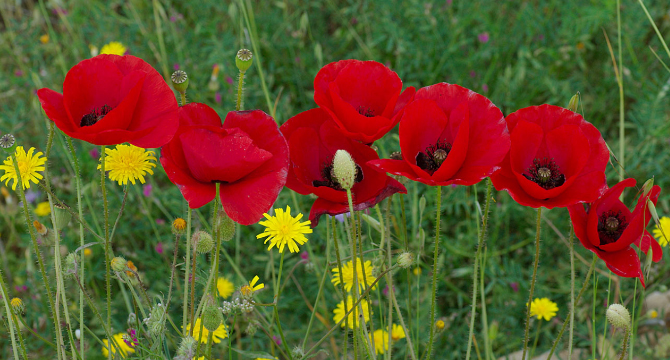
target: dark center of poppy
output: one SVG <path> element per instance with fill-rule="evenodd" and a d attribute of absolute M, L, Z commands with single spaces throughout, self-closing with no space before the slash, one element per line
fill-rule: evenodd
<path fill-rule="evenodd" d="M 539 185 L 546 190 L 549 190 L 560 186 L 565 183 L 565 176 L 560 172 L 559 167 L 552 159 L 546 157 L 541 159 L 534 159 L 533 164 L 527 169 L 528 174 L 524 173 L 523 176 Z"/>
<path fill-rule="evenodd" d="M 100 108 L 95 108 L 89 113 L 83 116 L 80 122 L 80 127 L 90 126 L 94 125 L 110 112 L 112 111 L 112 106 L 104 105 Z"/>
<path fill-rule="evenodd" d="M 360 106 L 359 106 L 358 110 L 359 114 L 360 114 L 366 117 L 375 117 L 374 110 L 368 107 Z"/>
<path fill-rule="evenodd" d="M 446 159 L 453 145 L 445 140 L 445 141 L 438 140 L 437 143 L 426 148 L 424 152 L 419 152 L 416 156 L 416 162 L 417 166 L 431 174 L 438 170 L 439 168 Z"/>
<path fill-rule="evenodd" d="M 345 191 L 338 182 L 333 170 L 333 163 L 332 158 L 328 163 L 324 164 L 321 171 L 321 175 L 324 180 L 315 180 L 312 182 L 312 186 L 317 187 L 324 186 L 340 191 Z M 354 183 L 360 183 L 363 179 L 363 175 L 362 168 L 356 163 L 356 175 Z"/>
<path fill-rule="evenodd" d="M 627 228 L 628 224 L 626 217 L 619 211 L 613 211 L 609 210 L 601 214 L 598 220 L 598 231 L 601 245 L 609 244 L 617 241 L 621 236 L 624 230 Z"/>

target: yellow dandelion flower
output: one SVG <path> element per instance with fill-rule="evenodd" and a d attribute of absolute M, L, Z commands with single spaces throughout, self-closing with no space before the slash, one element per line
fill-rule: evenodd
<path fill-rule="evenodd" d="M 308 241 L 304 234 L 312 233 L 312 229 L 308 226 L 312 223 L 309 221 L 299 222 L 303 215 L 301 212 L 295 217 L 291 216 L 289 206 L 287 206 L 285 211 L 280 208 L 275 210 L 275 216 L 271 216 L 267 213 L 263 214 L 267 221 L 262 221 L 258 223 L 266 228 L 264 232 L 257 235 L 257 239 L 267 237 L 264 243 L 270 242 L 269 250 L 276 246 L 281 254 L 287 244 L 291 253 L 298 252 L 299 249 L 297 244 L 302 245 Z"/>
<path fill-rule="evenodd" d="M 357 328 L 359 325 L 359 307 L 357 306 L 348 316 L 347 320 L 343 321 L 344 317 L 347 312 L 345 310 L 344 301 L 341 301 L 333 311 L 334 315 L 333 319 L 337 323 L 342 321 L 341 326 L 343 328 L 348 320 L 348 327 L 353 329 L 354 319 L 355 319 Z M 370 313 L 368 303 L 364 298 L 360 304 L 362 308 L 363 315 L 366 322 L 370 320 L 369 319 Z M 354 304 L 353 298 L 351 296 L 347 296 L 347 310 L 351 310 Z"/>
<path fill-rule="evenodd" d="M 145 181 L 144 175 L 147 173 L 153 175 L 151 168 L 156 166 L 154 162 L 156 161 L 155 153 L 133 145 L 117 145 L 114 150 L 106 147 L 105 170 L 109 172 L 109 178 L 113 181 L 117 181 L 119 185 L 125 185 L 130 181 L 135 186 L 135 180 L 139 179 L 143 185 Z M 102 166 L 98 164 L 98 170 Z"/>
<path fill-rule="evenodd" d="M 42 152 L 34 153 L 35 148 L 31 147 L 27 154 L 22 146 L 18 146 L 14 155 L 17 161 L 22 183 L 23 190 L 30 188 L 30 181 L 36 184 L 44 177 L 39 173 L 45 170 L 44 165 L 47 159 L 44 157 Z M 0 178 L 0 182 L 5 180 L 5 185 L 8 185 L 9 180 L 13 180 L 12 190 L 16 190 L 16 185 L 18 181 L 13 162 L 13 158 L 10 156 L 4 161 L 3 165 L 0 165 L 0 170 L 4 170 L 4 175 Z"/>
<path fill-rule="evenodd" d="M 234 293 L 235 289 L 235 288 L 232 282 L 231 283 L 228 279 L 221 277 L 219 277 L 217 281 L 217 288 L 219 295 L 220 296 L 225 299 L 229 297 Z"/>
<path fill-rule="evenodd" d="M 42 202 L 38 204 L 37 205 L 35 209 L 35 214 L 38 216 L 46 216 L 50 214 L 51 212 L 49 202 Z"/>
<path fill-rule="evenodd" d="M 669 243 L 670 231 L 670 217 L 663 216 L 659 219 L 660 225 L 656 225 L 652 232 L 654 236 L 658 241 L 661 246 L 665 246 Z"/>
<path fill-rule="evenodd" d="M 48 34 L 45 34 L 41 35 L 39 39 L 42 44 L 47 44 L 49 41 L 49 36 Z"/>
<path fill-rule="evenodd" d="M 358 276 L 359 291 L 364 291 L 366 282 L 368 286 L 376 280 L 372 273 L 374 269 L 369 259 L 363 263 L 360 258 L 357 258 L 356 269 Z M 344 282 L 344 287 L 347 292 L 351 291 L 354 281 L 353 262 L 350 261 L 342 265 L 342 275 Z M 340 285 L 340 279 L 339 268 L 332 268 L 333 277 L 330 281 L 335 285 Z M 376 289 L 376 285 L 371 288 Z"/>
<path fill-rule="evenodd" d="M 547 298 L 535 298 L 531 304 L 530 315 L 533 316 L 537 316 L 538 320 L 544 318 L 545 322 L 551 320 L 557 313 L 558 309 L 557 304 L 553 302 Z"/>
<path fill-rule="evenodd" d="M 128 345 L 123 339 L 124 333 L 120 333 L 113 335 L 114 341 L 111 345 L 111 349 L 112 355 L 115 355 L 118 351 L 122 358 L 126 358 L 130 354 L 135 352 L 134 348 Z M 108 357 L 109 353 L 108 349 L 110 348 L 109 339 L 102 339 L 104 345 L 102 349 L 103 356 L 106 358 Z"/>
<path fill-rule="evenodd" d="M 193 329 L 193 338 L 203 343 L 207 344 L 209 337 L 209 331 L 203 326 L 201 326 L 201 320 L 202 319 L 198 318 L 195 323 Z M 227 327 L 222 324 L 213 332 L 212 338 L 213 342 L 218 344 L 222 341 L 220 340 L 228 337 Z M 186 327 L 185 332 L 190 332 L 191 328 L 190 322 Z"/>
<path fill-rule="evenodd" d="M 127 49 L 122 43 L 114 41 L 111 42 L 103 46 L 100 50 L 100 54 L 107 54 L 118 55 L 122 56 L 126 53 Z"/>
<path fill-rule="evenodd" d="M 387 351 L 389 346 L 388 341 L 388 332 L 384 330 L 379 329 L 370 335 L 371 342 L 374 344 L 375 352 L 377 354 L 383 354 Z"/>
<path fill-rule="evenodd" d="M 247 297 L 252 296 L 254 292 L 264 288 L 264 284 L 263 283 L 257 284 L 259 278 L 260 277 L 256 276 L 249 282 L 249 285 L 245 285 L 241 287 L 240 291 L 242 295 Z"/>
<path fill-rule="evenodd" d="M 391 333 L 392 341 L 397 341 L 406 337 L 405 333 L 402 327 L 396 324 L 392 325 Z"/>

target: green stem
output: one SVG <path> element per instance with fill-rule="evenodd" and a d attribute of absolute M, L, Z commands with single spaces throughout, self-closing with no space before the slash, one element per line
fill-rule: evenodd
<path fill-rule="evenodd" d="M 569 318 L 570 324 L 569 337 L 568 354 L 568 358 L 572 359 L 573 338 L 574 330 L 574 319 L 575 297 L 575 278 L 574 255 L 574 230 L 571 224 L 569 236 L 570 254 L 571 278 L 571 284 L 570 307 L 570 314 Z"/>
<path fill-rule="evenodd" d="M 292 360 L 293 359 L 292 354 L 289 348 L 284 335 L 279 318 L 278 310 L 276 304 L 273 305 L 274 312 L 274 316 L 277 326 L 278 331 L 280 335 L 281 340 L 287 355 L 288 355 L 290 360 Z"/>
<path fill-rule="evenodd" d="M 627 352 L 627 346 L 629 341 L 630 335 L 630 329 L 627 329 L 626 328 L 624 337 L 622 350 L 619 360 L 623 360 L 624 359 Z M 631 355 L 633 350 L 632 345 L 633 345 L 631 341 Z"/>
<path fill-rule="evenodd" d="M 340 288 L 343 299 L 344 309 L 345 313 L 348 313 L 348 299 L 344 287 L 343 271 L 342 264 L 340 254 L 339 245 L 336 230 L 336 221 L 334 217 L 332 217 L 331 220 L 333 231 L 333 237 L 335 248 L 336 258 L 338 266 L 340 281 Z M 347 355 L 348 343 L 349 342 L 345 340 L 348 338 L 348 331 L 349 327 L 348 322 L 348 317 L 343 318 L 345 322 L 344 333 L 344 349 L 343 353 L 345 359 L 348 359 Z"/>
<path fill-rule="evenodd" d="M 186 255 L 185 270 L 184 283 L 183 306 L 183 322 L 182 329 L 186 329 L 188 321 L 188 305 L 189 283 L 190 260 L 191 252 L 190 254 L 191 242 L 191 231 L 192 213 L 192 209 L 189 207 L 187 211 L 187 231 L 185 247 L 186 249 Z"/>
<path fill-rule="evenodd" d="M 243 106 L 243 100 L 244 84 L 244 80 L 245 72 L 240 70 L 238 78 L 238 85 L 236 103 L 236 111 L 238 111 L 242 110 Z"/>
<path fill-rule="evenodd" d="M 527 309 L 525 329 L 524 338 L 524 344 L 522 356 L 522 360 L 525 360 L 528 347 L 529 335 L 530 312 L 531 304 L 533 300 L 533 295 L 536 281 L 538 264 L 539 264 L 540 246 L 541 217 L 541 207 L 539 207 L 537 211 L 536 229 L 535 248 L 535 256 L 534 261 L 533 272 L 529 294 L 529 299 L 527 303 Z"/>
<path fill-rule="evenodd" d="M 529 359 L 532 359 L 536 349 L 539 337 L 543 323 L 541 318 L 537 321 L 539 322 L 536 333 L 533 346 L 529 354 Z"/>
<path fill-rule="evenodd" d="M 180 94 L 181 102 L 181 106 L 183 106 L 187 104 L 187 102 L 185 92 L 179 92 Z"/>
<path fill-rule="evenodd" d="M 434 251 L 434 258 L 432 278 L 431 304 L 430 321 L 429 325 L 430 329 L 429 340 L 426 352 L 426 360 L 430 360 L 432 354 L 435 330 L 435 325 L 434 327 L 435 319 L 436 295 L 438 261 L 440 230 L 441 200 L 441 187 L 436 185 L 436 229 Z"/>
<path fill-rule="evenodd" d="M 620 0 L 617 0 L 617 18 L 618 40 L 618 52 L 619 62 L 618 66 L 619 68 L 618 72 L 619 74 L 618 78 L 619 94 L 619 151 L 620 149 L 619 162 L 620 167 L 619 176 L 619 180 L 622 181 L 625 176 L 624 167 L 625 169 L 625 133 L 624 124 L 625 120 L 624 101 L 623 73 L 622 52 L 622 42 L 621 37 L 622 33 L 621 28 L 621 17 Z"/>
<path fill-rule="evenodd" d="M 107 319 L 106 324 L 108 329 L 111 329 L 111 281 L 110 260 L 111 262 L 110 254 L 109 223 L 109 213 L 105 179 L 106 175 L 105 167 L 106 153 L 106 146 L 102 145 L 101 148 L 101 163 L 100 167 L 101 179 L 101 190 L 103 198 L 104 220 L 104 244 L 105 262 L 106 270 L 105 274 L 107 298 Z M 112 360 L 112 352 L 108 351 L 108 360 Z"/>
<path fill-rule="evenodd" d="M 14 334 L 14 322 L 10 319 L 13 319 L 13 310 L 10 306 L 9 301 L 10 301 L 6 290 L 6 286 L 4 282 L 4 278 L 0 272 L 0 290 L 2 294 L 3 301 L 5 305 L 6 317 L 8 320 L 8 324 L 12 346 L 13 353 L 14 359 L 19 359 L 18 351 L 16 341 Z M 24 353 L 24 360 L 26 357 Z"/>

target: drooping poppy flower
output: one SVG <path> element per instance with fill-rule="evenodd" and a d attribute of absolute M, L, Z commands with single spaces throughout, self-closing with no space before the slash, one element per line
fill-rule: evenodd
<path fill-rule="evenodd" d="M 415 100 L 404 108 L 399 131 L 401 155 L 402 159 L 386 159 L 370 161 L 370 164 L 392 174 L 404 176 L 410 179 L 434 186 L 444 186 L 452 184 L 465 185 L 473 185 L 499 169 L 499 165 L 509 150 L 510 138 L 502 112 L 487 98 L 459 85 L 441 83 L 420 89 L 416 93 Z"/>
<path fill-rule="evenodd" d="M 303 195 L 314 194 L 318 197 L 312 206 L 309 217 L 313 228 L 317 225 L 319 217 L 324 214 L 335 215 L 350 211 L 346 192 L 338 183 L 333 173 L 333 158 L 337 150 L 346 150 L 352 157 L 356 165 L 355 183 L 351 189 L 354 210 L 362 210 L 373 206 L 385 198 L 397 192 L 406 193 L 405 187 L 394 179 L 368 166 L 366 162 L 378 158 L 377 153 L 370 147 L 342 135 L 325 110 L 317 108 L 303 112 L 289 119 L 280 129 L 288 141 L 290 152 L 290 163 L 287 187 Z"/>
<path fill-rule="evenodd" d="M 249 225 L 257 222 L 270 208 L 285 184 L 288 170 L 288 147 L 274 120 L 261 110 L 229 112 L 223 124 L 217 113 L 207 105 L 198 103 L 191 103 L 179 108 L 180 126 L 173 139 L 162 148 L 160 160 L 170 180 L 179 187 L 190 208 L 199 208 L 214 199 L 216 194 L 216 183 L 220 183 L 220 199 L 226 214 L 233 220 L 243 225 Z"/>
<path fill-rule="evenodd" d="M 317 104 L 331 115 L 340 129 L 347 137 L 369 144 L 380 138 L 395 126 L 400 119 L 401 111 L 413 98 L 415 91 L 414 87 L 409 87 L 402 92 L 402 81 L 396 73 L 380 63 L 374 61 L 342 60 L 325 65 L 317 74 L 314 81 L 315 94 L 314 99 Z"/>
<path fill-rule="evenodd" d="M 629 245 L 634 244 L 647 254 L 651 246 L 652 252 L 652 260 L 657 263 L 662 257 L 662 248 L 650 233 L 645 230 L 651 218 L 647 199 L 656 204 L 661 190 L 659 186 L 653 186 L 648 195 L 641 194 L 632 212 L 619 199 L 625 188 L 635 186 L 635 179 L 625 179 L 608 190 L 585 210 L 583 204 L 576 204 L 568 207 L 575 234 L 585 248 L 593 252 L 606 263 L 607 267 L 613 272 L 622 277 L 638 277 L 644 287 L 644 281 L 639 258 L 635 249 Z"/>
<path fill-rule="evenodd" d="M 521 109 L 509 115 L 506 119 L 511 138 L 511 146 L 509 152 L 501 164 L 501 169 L 491 176 L 492 183 L 497 190 L 507 190 L 514 200 L 522 205 L 536 208 L 541 207 L 551 208 L 563 207 L 582 202 L 591 202 L 598 198 L 606 189 L 605 171 L 609 158 L 609 152 L 600 132 L 580 115 L 564 108 L 547 104 Z"/>
<path fill-rule="evenodd" d="M 86 141 L 96 145 L 114 145 L 128 142 L 141 148 L 157 148 L 171 140 L 178 126 L 177 101 L 173 92 L 158 72 L 143 60 L 133 56 L 101 55 L 82 61 L 69 70 L 63 84 L 63 95 L 48 88 L 39 89 L 37 93 L 43 109 L 56 126 L 70 137 Z"/>

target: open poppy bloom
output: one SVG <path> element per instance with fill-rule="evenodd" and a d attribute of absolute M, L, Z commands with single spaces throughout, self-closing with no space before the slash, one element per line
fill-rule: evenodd
<path fill-rule="evenodd" d="M 233 220 L 243 225 L 255 224 L 270 208 L 285 184 L 288 170 L 288 147 L 274 120 L 261 110 L 229 112 L 223 125 L 217 113 L 207 105 L 198 103 L 191 103 L 179 108 L 180 125 L 173 139 L 162 148 L 160 160 L 170 180 L 179 187 L 190 208 L 199 208 L 216 197 L 216 183 L 220 183 L 220 199 L 226 214 Z"/>
<path fill-rule="evenodd" d="M 55 123 L 57 127 L 70 137 L 86 141 L 96 145 L 114 145 L 128 142 L 141 148 L 157 148 L 171 140 L 178 126 L 177 102 L 173 92 L 158 72 L 143 60 L 133 56 L 100 55 L 93 58 L 81 61 L 67 72 L 63 86 L 63 95 L 45 87 L 37 91 L 37 95 L 46 114 Z"/>
<path fill-rule="evenodd" d="M 599 198 L 588 206 L 587 211 L 582 204 L 573 205 L 568 207 L 575 234 L 585 248 L 593 252 L 606 263 L 607 267 L 613 272 L 622 277 L 638 277 L 644 287 L 644 281 L 639 258 L 635 249 L 630 246 L 632 244 L 637 245 L 646 255 L 652 247 L 652 260 L 657 263 L 662 257 L 662 248 L 650 233 L 645 229 L 651 219 L 651 215 L 647 203 L 648 199 L 656 204 L 661 190 L 659 186 L 655 185 L 645 197 L 643 193 L 639 198 L 632 213 L 619 199 L 625 188 L 635 186 L 636 182 L 634 179 L 625 179 L 608 190 Z"/>
<path fill-rule="evenodd" d="M 349 212 L 347 193 L 338 183 L 333 172 L 333 159 L 337 150 L 347 150 L 356 164 L 355 183 L 351 189 L 354 210 L 362 210 L 373 206 L 385 198 L 397 192 L 406 193 L 405 187 L 394 179 L 368 166 L 367 162 L 378 158 L 377 154 L 372 148 L 344 136 L 338 131 L 326 110 L 317 108 L 303 112 L 289 119 L 280 129 L 288 141 L 290 152 L 290 165 L 286 186 L 302 195 L 313 194 L 319 197 L 312 206 L 309 217 L 313 228 L 317 225 L 319 217 L 324 214 L 335 215 Z"/>
<path fill-rule="evenodd" d="M 605 170 L 609 159 L 609 152 L 600 132 L 580 115 L 564 108 L 546 104 L 521 109 L 509 115 L 506 119 L 511 138 L 511 146 L 509 152 L 501 164 L 501 169 L 491 176 L 492 183 L 498 191 L 507 190 L 514 200 L 522 205 L 536 208 L 541 207 L 551 208 L 567 206 L 582 202 L 593 202 L 606 190 Z"/>
<path fill-rule="evenodd" d="M 380 63 L 373 61 L 344 60 L 327 64 L 317 74 L 314 81 L 315 94 L 314 99 L 317 104 L 331 115 L 340 129 L 348 137 L 369 144 L 380 138 L 395 126 L 400 119 L 401 112 L 405 105 L 411 101 L 415 92 L 414 87 L 408 87 L 402 94 L 402 81 L 396 73 Z"/>
<path fill-rule="evenodd" d="M 487 98 L 461 86 L 443 83 L 419 89 L 416 94 L 415 100 L 406 106 L 400 122 L 399 136 L 402 159 L 389 159 L 375 160 L 368 163 L 387 172 L 398 175 L 433 186 L 444 186 L 452 184 L 473 185 L 499 169 L 499 165 L 509 150 L 510 138 L 502 112 Z"/>

